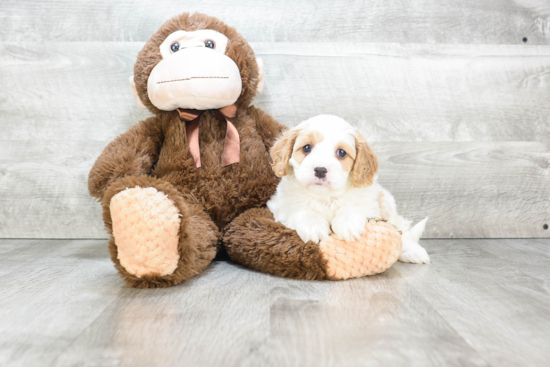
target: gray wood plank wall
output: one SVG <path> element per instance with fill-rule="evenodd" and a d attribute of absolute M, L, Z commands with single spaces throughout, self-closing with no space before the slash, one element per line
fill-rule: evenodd
<path fill-rule="evenodd" d="M 253 103 L 289 126 L 320 113 L 337 114 L 360 128 L 381 158 L 380 182 L 395 194 L 402 214 L 416 220 L 430 215 L 426 237 L 550 237 L 550 231 L 542 228 L 550 222 L 550 5 L 547 0 L 439 1 L 435 0 L 370 2 L 296 1 L 172 1 L 52 1 L 1 1 L 0 7 L 0 238 L 105 238 L 99 205 L 88 196 L 86 182 L 88 170 L 107 143 L 149 114 L 135 105 L 127 82 L 142 43 L 167 19 L 183 11 L 199 11 L 214 15 L 236 27 L 250 42 L 266 68 L 266 89 Z"/>

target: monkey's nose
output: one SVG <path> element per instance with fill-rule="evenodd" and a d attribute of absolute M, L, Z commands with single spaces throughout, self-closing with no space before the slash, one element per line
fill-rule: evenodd
<path fill-rule="evenodd" d="M 315 169 L 314 167 L 315 175 L 316 177 L 320 178 L 324 178 L 326 177 L 327 169 L 324 167 L 316 167 Z"/>

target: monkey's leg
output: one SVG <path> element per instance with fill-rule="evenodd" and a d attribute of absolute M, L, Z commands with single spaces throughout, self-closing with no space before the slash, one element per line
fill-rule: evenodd
<path fill-rule="evenodd" d="M 326 262 L 322 257 L 318 245 L 312 242 L 304 243 L 294 230 L 289 229 L 280 223 L 275 222 L 272 213 L 266 208 L 250 209 L 239 216 L 227 226 L 223 240 L 226 249 L 231 260 L 253 269 L 276 275 L 299 279 L 321 280 L 326 278 Z"/>
<path fill-rule="evenodd" d="M 377 274 L 385 271 L 396 262 L 401 250 L 401 237 L 398 231 L 386 222 L 368 221 L 366 227 L 367 231 L 357 241 L 347 242 L 338 238 L 334 235 L 318 244 L 312 242 L 304 243 L 298 236 L 296 232 L 275 221 L 271 212 L 266 208 L 248 210 L 227 226 L 223 240 L 228 253 L 232 260 L 250 268 L 271 274 L 299 279 L 321 280 L 325 279 L 339 280 Z"/>
<path fill-rule="evenodd" d="M 166 287 L 178 284 L 202 272 L 214 258 L 217 250 L 216 246 L 219 233 L 217 228 L 208 216 L 199 206 L 187 203 L 179 191 L 173 186 L 165 181 L 147 176 L 126 177 L 109 186 L 103 199 L 103 213 L 105 224 L 111 235 L 109 246 L 111 258 L 126 283 L 130 286 L 140 288 Z"/>

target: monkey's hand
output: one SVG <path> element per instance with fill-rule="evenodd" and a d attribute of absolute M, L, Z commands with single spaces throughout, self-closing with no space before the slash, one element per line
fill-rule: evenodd
<path fill-rule="evenodd" d="M 107 146 L 96 161 L 89 174 L 88 186 L 90 194 L 99 199 L 103 198 L 106 188 L 111 184 L 121 178 L 128 176 L 138 176 L 150 174 L 151 169 L 158 159 L 162 140 L 161 124 L 157 121 L 157 117 L 153 117 L 142 121 L 123 134 L 118 137 Z"/>

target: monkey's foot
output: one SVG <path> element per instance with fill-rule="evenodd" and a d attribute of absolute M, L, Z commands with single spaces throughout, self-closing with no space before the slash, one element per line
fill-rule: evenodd
<path fill-rule="evenodd" d="M 178 246 L 181 217 L 175 203 L 167 195 L 153 187 L 142 188 L 138 186 L 121 191 L 112 197 L 110 204 L 110 209 L 112 221 L 113 234 L 117 248 L 120 265 L 129 273 L 139 278 L 150 275 L 161 276 L 172 274 L 177 268 L 179 259 Z"/>
<path fill-rule="evenodd" d="M 326 263 L 326 278 L 334 280 L 340 280 L 359 277 L 381 273 L 390 268 L 397 260 L 401 252 L 402 243 L 400 233 L 387 223 L 382 221 L 369 220 L 366 225 L 366 232 L 362 234 L 358 240 L 352 241 L 346 241 L 339 238 L 333 233 L 329 239 L 321 241 L 319 245 L 321 254 Z"/>

